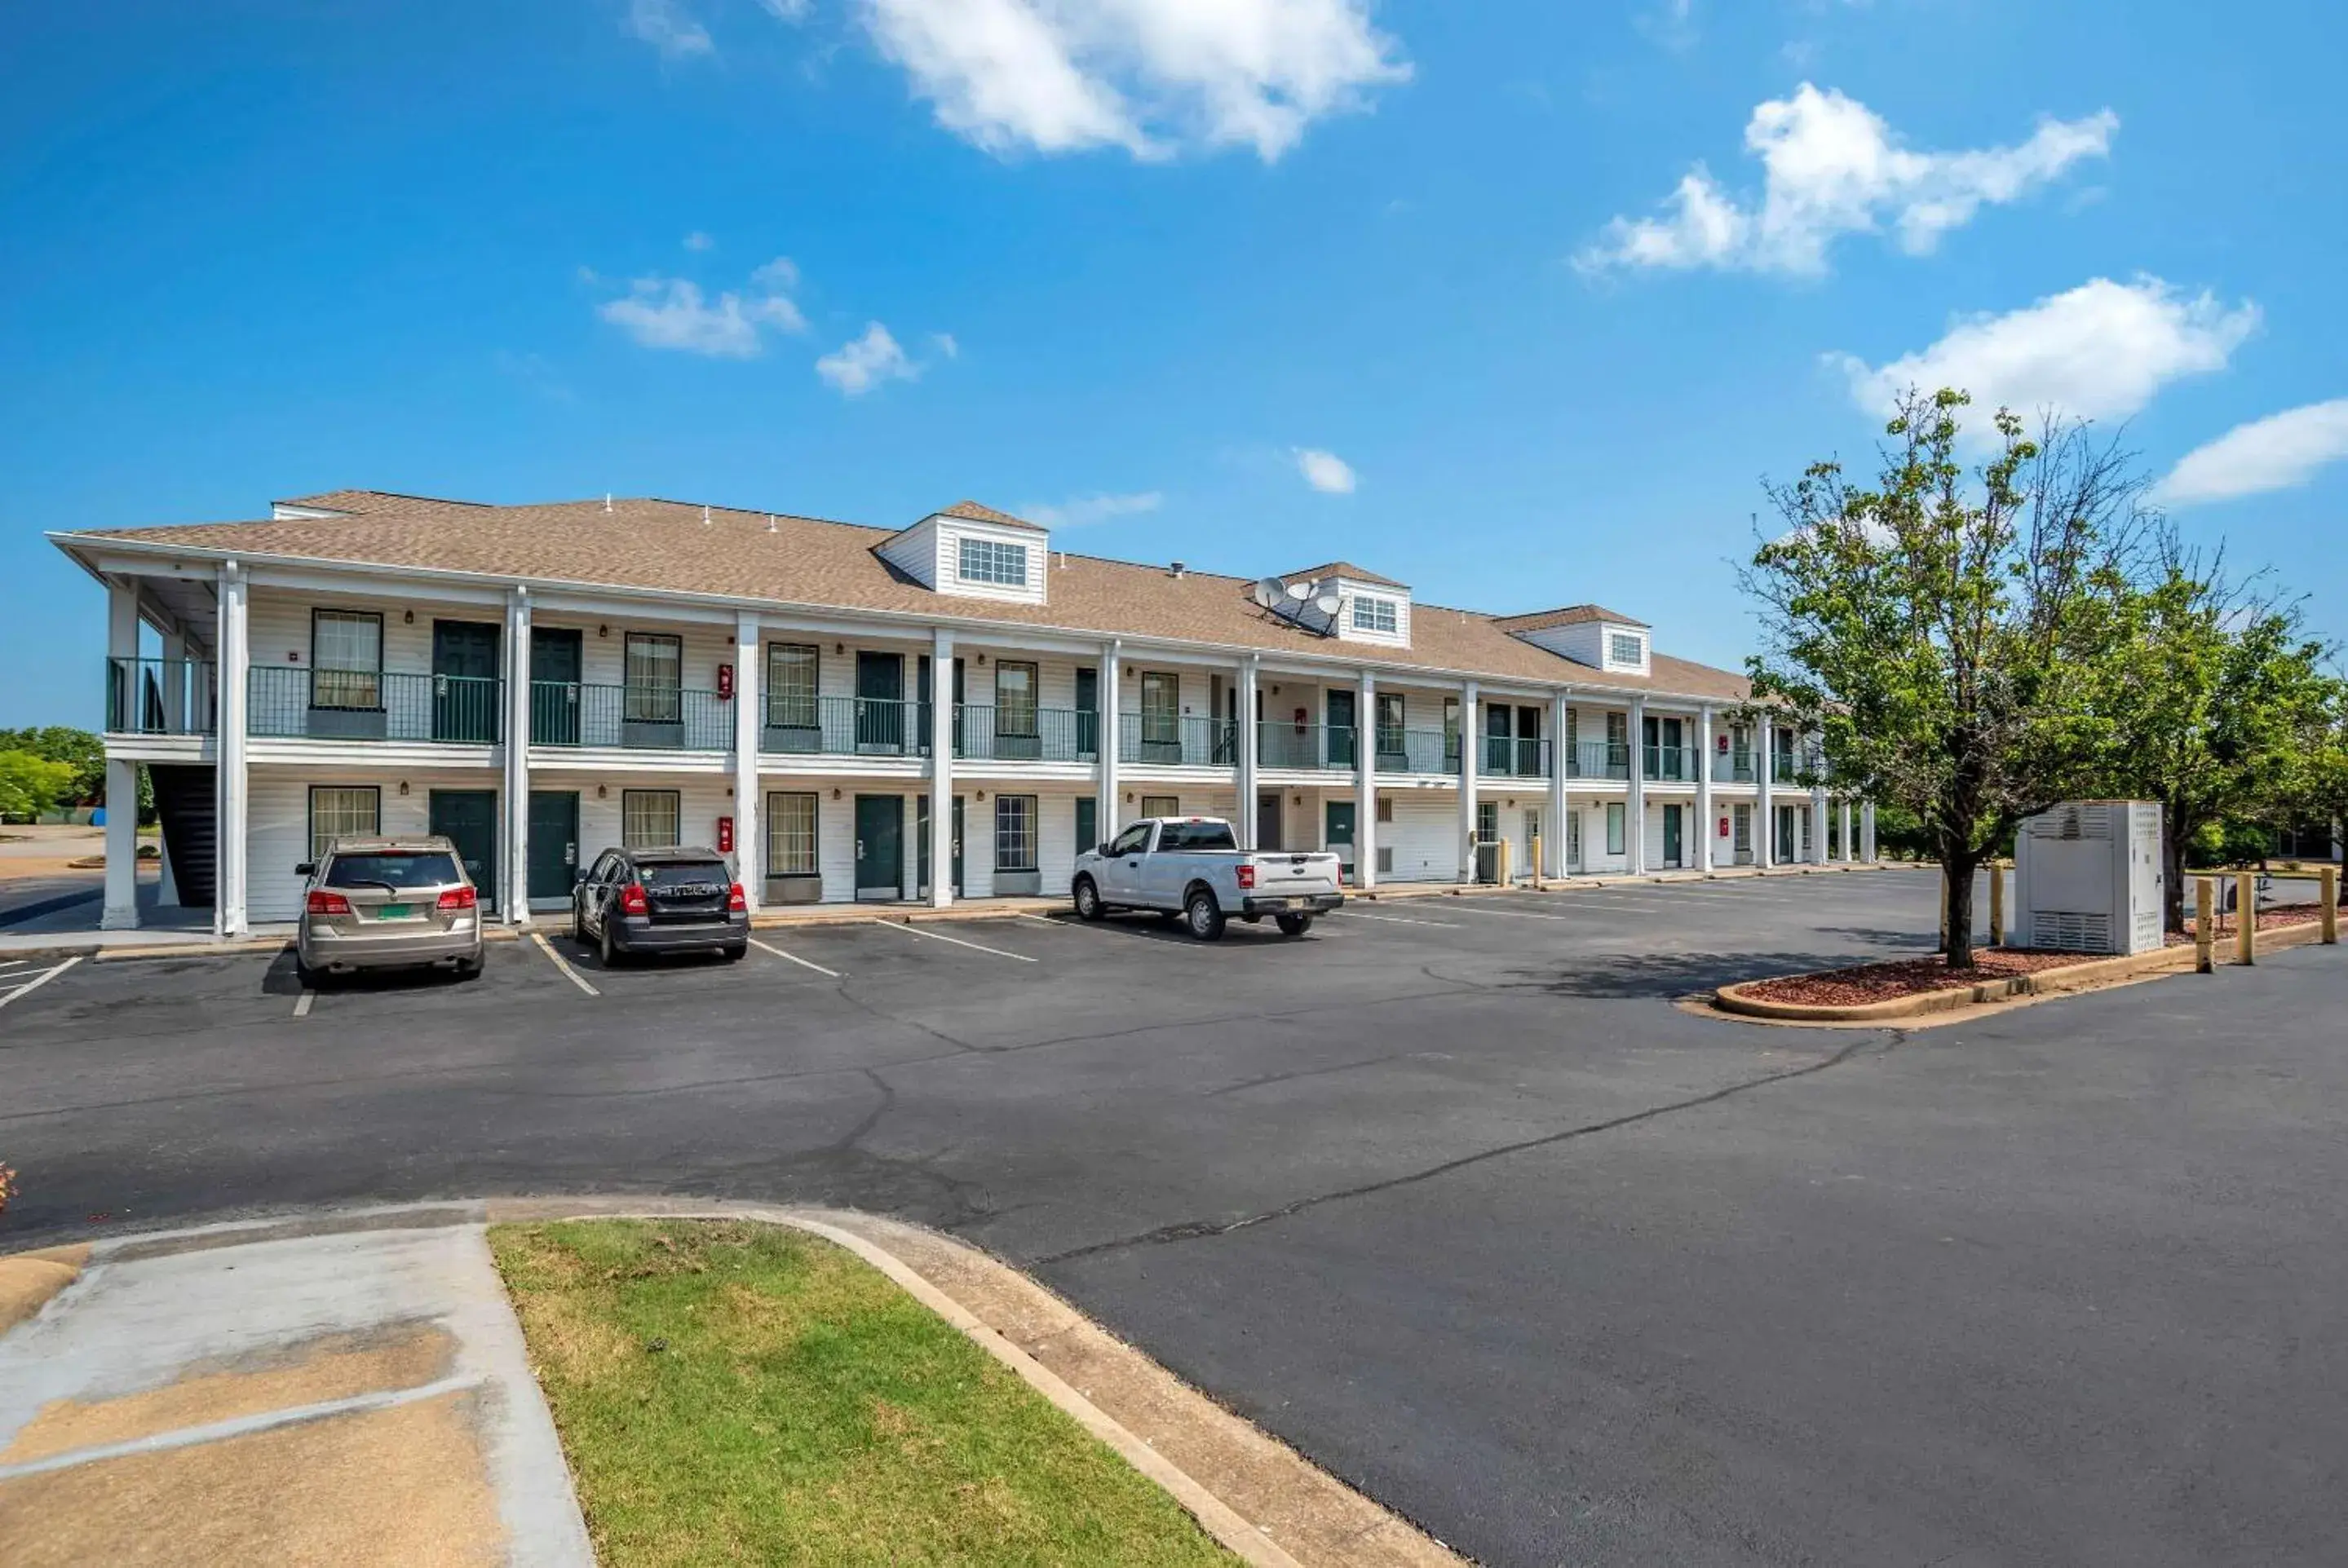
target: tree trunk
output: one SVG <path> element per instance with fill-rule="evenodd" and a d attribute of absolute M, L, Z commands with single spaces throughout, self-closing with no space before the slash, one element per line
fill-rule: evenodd
<path fill-rule="evenodd" d="M 2183 841 L 2175 832 L 2168 814 L 2164 811 L 2163 828 L 2163 909 L 2164 927 L 2168 932 L 2181 934 L 2184 929 L 2186 900 L 2186 880 L 2183 865 Z"/>
<path fill-rule="evenodd" d="M 1970 857 L 1942 856 L 1944 905 L 1948 917 L 1947 966 L 1952 968 L 1970 968 L 1973 964 L 1972 925 L 1974 861 Z"/>

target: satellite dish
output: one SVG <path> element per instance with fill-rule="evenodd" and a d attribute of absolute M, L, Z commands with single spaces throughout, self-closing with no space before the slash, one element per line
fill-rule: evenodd
<path fill-rule="evenodd" d="M 1285 586 L 1279 578 L 1264 578 L 1255 584 L 1252 592 L 1252 600 L 1259 607 L 1269 610 L 1276 607 L 1285 593 Z"/>
<path fill-rule="evenodd" d="M 1313 586 L 1310 582 L 1299 582 L 1286 585 L 1283 590 L 1286 597 L 1292 600 L 1303 600 L 1310 595 Z"/>
<path fill-rule="evenodd" d="M 1314 607 L 1320 613 L 1329 616 L 1334 616 L 1340 609 L 1343 601 L 1339 596 L 1334 593 L 1323 595 L 1314 600 Z"/>

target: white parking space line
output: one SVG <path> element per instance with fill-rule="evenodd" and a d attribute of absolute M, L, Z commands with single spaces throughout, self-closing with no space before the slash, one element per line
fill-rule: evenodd
<path fill-rule="evenodd" d="M 1457 928 L 1457 922 L 1434 920 L 1371 913 L 1350 908 L 1343 912 L 1344 918 L 1413 926 Z"/>
<path fill-rule="evenodd" d="M 1035 963 L 1039 961 L 1034 958 L 920 928 L 907 923 L 887 920 L 875 920 L 872 924 L 884 927 L 908 935 L 947 943 L 1017 961 Z"/>
<path fill-rule="evenodd" d="M 0 962 L 0 970 L 6 970 L 31 967 L 31 960 L 8 960 Z"/>
<path fill-rule="evenodd" d="M 76 955 L 0 994 L 0 1008 L 4 1008 L 33 991 L 81 961 L 81 955 Z"/>
<path fill-rule="evenodd" d="M 1582 923 L 1580 917 L 1490 908 L 1464 901 L 1455 907 L 1447 909 L 1447 913 L 1467 913 L 1491 917 L 1568 923 Z"/>
<path fill-rule="evenodd" d="M 1169 940 L 1161 924 L 1109 919 L 1095 922 L 1061 919 L 1021 914 L 1015 917 L 1057 928 L 1154 942 L 1172 951 L 1203 953 L 1206 949 L 1189 940 Z"/>
<path fill-rule="evenodd" d="M 556 967 L 582 990 L 591 997 L 600 997 L 600 991 L 591 984 L 553 948 L 542 933 L 535 931 L 530 933 L 533 941 Z"/>
<path fill-rule="evenodd" d="M 310 1015 L 316 993 L 313 989 L 305 989 L 300 992 L 294 1008 L 293 1016 L 296 1019 L 304 1019 Z"/>
<path fill-rule="evenodd" d="M 840 972 L 826 968 L 754 938 L 749 938 L 749 944 L 765 952 L 820 974 L 834 979 L 843 978 Z"/>

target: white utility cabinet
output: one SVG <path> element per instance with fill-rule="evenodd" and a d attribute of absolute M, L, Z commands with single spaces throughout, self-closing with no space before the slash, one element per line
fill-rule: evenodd
<path fill-rule="evenodd" d="M 2006 939 L 2014 946 L 2118 955 L 2152 951 L 2163 944 L 2163 878 L 2160 806 L 2155 803 L 2134 801 L 2067 802 L 2022 823 L 2016 840 L 2015 917 Z"/>

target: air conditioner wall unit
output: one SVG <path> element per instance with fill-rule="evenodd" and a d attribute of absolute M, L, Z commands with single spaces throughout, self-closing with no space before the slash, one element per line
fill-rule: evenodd
<path fill-rule="evenodd" d="M 2153 951 L 2163 945 L 2163 878 L 2160 808 L 2156 803 L 2127 801 L 2067 802 L 2022 823 L 2016 839 L 2015 915 L 2006 937 L 2010 946 L 2118 955 Z"/>

